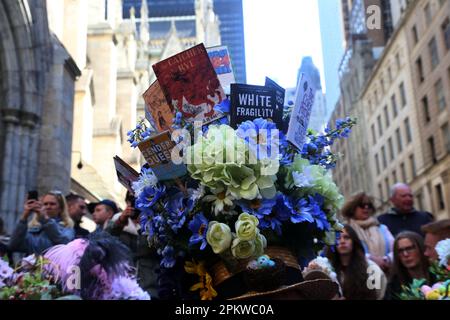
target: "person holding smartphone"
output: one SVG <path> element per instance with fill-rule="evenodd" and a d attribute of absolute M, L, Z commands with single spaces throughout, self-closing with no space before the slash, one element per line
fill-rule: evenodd
<path fill-rule="evenodd" d="M 55 245 L 66 244 L 74 239 L 74 235 L 73 222 L 69 215 L 65 198 L 61 192 L 57 191 L 52 191 L 47 193 L 39 200 L 36 192 L 30 192 L 28 197 L 24 205 L 24 209 L 21 217 L 12 235 L 9 244 L 10 251 L 22 252 L 26 254 L 40 254 L 45 250 Z"/>

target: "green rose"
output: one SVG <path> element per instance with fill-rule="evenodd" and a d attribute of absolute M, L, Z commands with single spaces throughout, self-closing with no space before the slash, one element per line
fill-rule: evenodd
<path fill-rule="evenodd" d="M 255 241 L 243 241 L 236 237 L 233 241 L 231 249 L 233 256 L 238 259 L 246 259 L 252 257 L 255 253 Z"/>
<path fill-rule="evenodd" d="M 240 240 L 244 241 L 248 241 L 255 240 L 258 230 L 257 225 L 258 227 L 259 221 L 255 216 L 246 213 L 242 213 L 239 217 L 235 224 L 236 235 Z"/>
<path fill-rule="evenodd" d="M 256 256 L 260 256 L 264 254 L 264 251 L 267 246 L 267 241 L 265 237 L 262 234 L 258 233 L 256 238 L 255 241 L 255 254 Z"/>
<path fill-rule="evenodd" d="M 229 248 L 231 244 L 232 236 L 230 228 L 226 224 L 215 222 L 217 221 L 213 221 L 208 224 L 207 236 L 206 236 L 208 244 L 212 247 L 214 253 L 219 254 L 223 252 Z"/>

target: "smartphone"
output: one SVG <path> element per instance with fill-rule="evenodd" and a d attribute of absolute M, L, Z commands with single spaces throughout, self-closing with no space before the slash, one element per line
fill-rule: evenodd
<path fill-rule="evenodd" d="M 27 199 L 30 200 L 38 200 L 38 192 L 35 190 L 31 190 L 33 191 L 29 191 L 28 194 Z"/>

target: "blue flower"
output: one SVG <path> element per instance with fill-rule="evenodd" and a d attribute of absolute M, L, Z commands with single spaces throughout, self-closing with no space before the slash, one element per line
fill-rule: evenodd
<path fill-rule="evenodd" d="M 194 234 L 190 237 L 189 241 L 189 245 L 193 245 L 196 244 L 201 243 L 200 250 L 204 250 L 207 244 L 206 236 L 209 222 L 202 213 L 198 213 L 200 214 L 195 215 L 193 219 L 189 223 L 189 228 L 192 232 Z"/>
<path fill-rule="evenodd" d="M 186 221 L 186 217 L 190 210 L 187 205 L 187 201 L 182 193 L 179 193 L 174 196 L 167 202 L 164 205 L 165 208 L 168 214 L 167 224 L 169 225 L 173 232 L 177 233 L 179 229 L 181 229 Z"/>
<path fill-rule="evenodd" d="M 230 113 L 230 106 L 231 104 L 229 99 L 224 99 L 223 101 L 214 107 L 214 110 L 221 113 Z"/>
<path fill-rule="evenodd" d="M 163 258 L 160 263 L 160 265 L 166 268 L 171 268 L 175 266 L 176 260 L 174 248 L 172 246 L 166 245 L 165 247 L 160 254 Z"/>
<path fill-rule="evenodd" d="M 310 212 L 315 221 L 318 228 L 319 229 L 324 231 L 328 231 L 330 228 L 330 224 L 325 213 L 322 209 L 322 208 L 324 204 L 324 198 L 323 196 L 319 194 L 315 194 L 314 196 L 310 196 L 308 197 L 311 209 Z"/>
<path fill-rule="evenodd" d="M 246 121 L 240 124 L 236 132 L 237 136 L 245 140 L 249 146 L 249 148 L 253 150 L 257 156 L 257 160 L 267 158 L 276 159 L 279 154 L 280 142 L 282 133 L 279 131 L 274 123 L 265 119 L 259 118 L 252 121 Z"/>
<path fill-rule="evenodd" d="M 155 186 L 157 187 L 149 186 L 145 187 L 141 193 L 136 201 L 137 208 L 140 209 L 145 210 L 154 206 L 160 198 L 164 195 L 166 190 L 164 185 L 162 186 Z"/>
<path fill-rule="evenodd" d="M 290 220 L 295 224 L 305 222 L 313 223 L 314 222 L 314 218 L 312 216 L 312 209 L 307 199 L 303 198 L 300 198 L 295 204 L 292 208 Z"/>

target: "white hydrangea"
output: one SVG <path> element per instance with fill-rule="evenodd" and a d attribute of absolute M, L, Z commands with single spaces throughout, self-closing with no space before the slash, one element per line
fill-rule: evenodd
<path fill-rule="evenodd" d="M 132 187 L 134 191 L 135 197 L 139 197 L 140 193 L 147 187 L 150 186 L 154 187 L 158 184 L 158 180 L 153 171 L 154 170 L 142 168 L 142 170 L 138 181 L 132 183 Z"/>
<path fill-rule="evenodd" d="M 450 258 L 450 238 L 448 238 L 437 243 L 435 249 L 438 254 L 440 262 L 440 265 L 447 267 L 447 266 L 449 262 L 448 261 Z"/>

